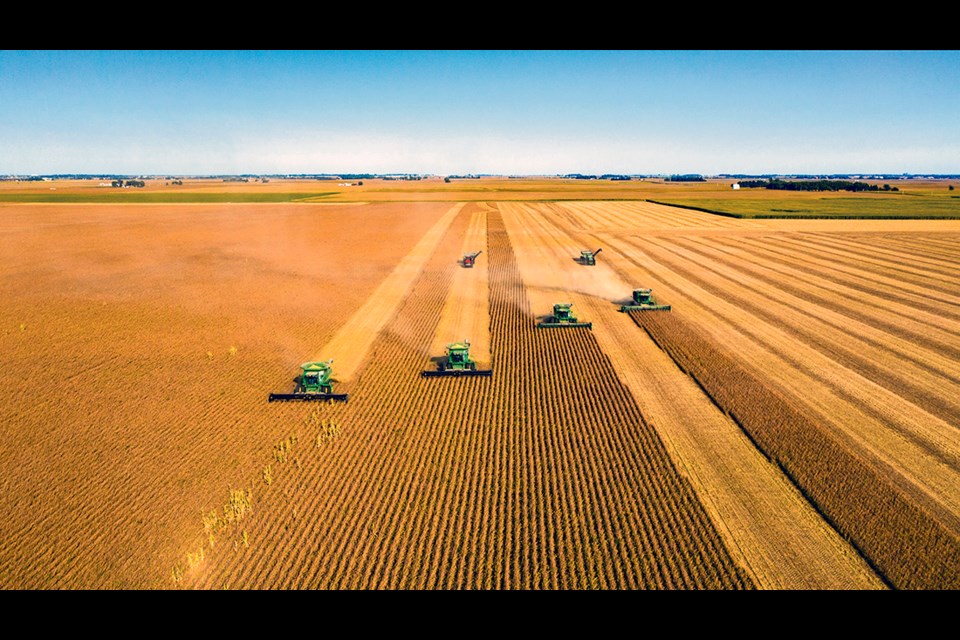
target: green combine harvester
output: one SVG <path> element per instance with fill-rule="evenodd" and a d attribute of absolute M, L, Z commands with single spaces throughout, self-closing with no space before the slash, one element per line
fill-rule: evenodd
<path fill-rule="evenodd" d="M 426 370 L 421 372 L 421 377 L 462 376 L 492 376 L 492 370 L 477 370 L 476 363 L 469 355 L 470 342 L 465 341 L 452 343 L 447 345 L 445 358 L 439 362 L 436 370 Z"/>
<path fill-rule="evenodd" d="M 571 312 L 572 303 L 558 303 L 553 305 L 553 315 L 546 318 L 542 321 L 537 323 L 537 328 L 566 327 L 584 327 L 592 329 L 592 322 L 579 322 L 577 317 Z"/>
<path fill-rule="evenodd" d="M 639 288 L 632 291 L 632 303 L 621 305 L 620 312 L 635 311 L 670 311 L 672 306 L 668 305 L 658 304 L 656 300 L 651 294 L 652 289 L 648 288 Z"/>
<path fill-rule="evenodd" d="M 306 401 L 325 401 L 329 400 L 348 401 L 349 394 L 336 394 L 332 392 L 332 384 L 331 380 L 332 370 L 331 365 L 333 359 L 323 362 L 306 362 L 301 365 L 302 374 L 296 379 L 296 387 L 293 393 L 269 393 L 269 401 L 283 401 L 287 400 Z"/>
<path fill-rule="evenodd" d="M 593 251 L 588 250 L 584 251 L 582 249 L 579 261 L 582 265 L 591 266 L 595 266 L 596 262 L 596 255 L 600 253 L 603 249 L 599 248 L 597 250 Z"/>

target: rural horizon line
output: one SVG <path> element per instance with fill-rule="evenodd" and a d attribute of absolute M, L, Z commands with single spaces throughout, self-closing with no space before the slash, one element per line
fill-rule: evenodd
<path fill-rule="evenodd" d="M 9 172 L 0 174 L 0 178 L 41 177 L 103 178 L 116 176 L 157 177 L 181 177 L 194 178 L 217 177 L 324 177 L 361 176 L 374 178 L 384 176 L 466 177 L 588 177 L 617 176 L 638 177 L 701 176 L 705 178 L 718 177 L 817 176 L 852 176 L 902 178 L 933 177 L 960 178 L 960 171 L 954 173 L 865 171 L 827 172 L 796 171 L 788 172 L 767 171 L 763 172 L 745 172 L 737 171 L 704 173 L 700 172 L 587 172 L 573 171 L 562 173 L 466 172 L 447 172 L 392 171 L 378 172 L 374 171 L 312 172 L 210 172 L 194 173 L 172 172 L 78 172 L 49 172 L 45 173 Z"/>

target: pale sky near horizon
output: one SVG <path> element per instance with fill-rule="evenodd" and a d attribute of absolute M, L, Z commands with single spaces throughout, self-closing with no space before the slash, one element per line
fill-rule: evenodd
<path fill-rule="evenodd" d="M 0 174 L 107 173 L 127 174 L 326 173 L 538 174 L 591 173 L 663 174 L 676 173 L 865 173 L 960 174 L 960 51 L 695 51 L 433 51 L 38 51 L 0 50 Z"/>

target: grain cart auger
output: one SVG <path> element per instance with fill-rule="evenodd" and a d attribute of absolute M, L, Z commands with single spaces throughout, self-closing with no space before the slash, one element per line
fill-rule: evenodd
<path fill-rule="evenodd" d="M 306 362 L 301 365 L 302 374 L 297 378 L 296 388 L 293 393 L 271 393 L 268 398 L 269 402 L 290 400 L 303 401 L 325 401 L 330 400 L 347 401 L 349 394 L 336 394 L 332 392 L 331 376 L 332 372 L 331 365 L 333 359 L 323 362 Z"/>
<path fill-rule="evenodd" d="M 580 263 L 584 265 L 591 266 L 595 266 L 596 262 L 596 256 L 603 249 L 599 248 L 594 251 L 585 250 L 587 251 L 581 251 Z"/>
<path fill-rule="evenodd" d="M 439 362 L 436 370 L 426 370 L 421 372 L 421 377 L 460 376 L 492 376 L 492 370 L 477 370 L 475 361 L 469 356 L 470 342 L 465 341 L 452 343 L 446 346 L 446 357 Z"/>
<path fill-rule="evenodd" d="M 547 317 L 542 321 L 536 324 L 538 328 L 563 327 L 584 327 L 592 329 L 592 322 L 579 322 L 577 318 L 571 312 L 572 303 L 558 303 L 553 305 L 553 315 Z"/>
<path fill-rule="evenodd" d="M 462 262 L 463 268 L 472 268 L 475 263 L 476 257 L 479 256 L 482 251 L 477 251 L 477 252 L 464 255 Z"/>
<path fill-rule="evenodd" d="M 640 288 L 632 290 L 632 303 L 621 305 L 620 312 L 635 311 L 670 311 L 672 306 L 668 305 L 658 304 L 656 300 L 651 294 L 651 288 Z"/>

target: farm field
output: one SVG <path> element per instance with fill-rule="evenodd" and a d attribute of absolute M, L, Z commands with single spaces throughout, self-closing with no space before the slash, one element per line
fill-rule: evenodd
<path fill-rule="evenodd" d="M 943 179 L 864 180 L 872 184 L 893 184 L 899 192 L 809 192 L 779 191 L 756 188 L 731 190 L 734 179 L 712 179 L 702 182 L 668 182 L 656 177 L 623 181 L 525 177 L 509 178 L 490 176 L 473 179 L 453 179 L 448 183 L 436 176 L 419 180 L 271 178 L 266 184 L 253 178 L 248 182 L 230 182 L 214 178 L 185 178 L 180 185 L 166 179 L 146 178 L 144 188 L 113 188 L 101 179 L 80 179 L 39 182 L 0 181 L 0 203 L 170 204 L 297 203 L 393 202 L 578 201 L 649 201 L 715 212 L 729 217 L 762 219 L 767 218 L 960 219 L 960 196 L 949 189 L 951 181 Z"/>
<path fill-rule="evenodd" d="M 248 185 L 195 185 L 205 203 L 14 203 L 0 195 L 0 350 L 7 358 L 0 382 L 4 519 L 0 526 L 0 589 L 956 589 L 960 581 L 960 220 L 743 220 L 643 201 L 687 186 L 557 184 L 543 180 L 334 187 L 316 203 L 255 201 L 316 192 L 272 182 L 251 187 L 240 199 L 219 200 Z M 331 359 L 337 391 L 350 392 L 348 403 L 267 403 L 269 392 L 291 390 L 300 362 Z M 465 339 L 490 378 L 420 378 L 446 343 Z M 650 287 L 673 311 L 620 313 L 619 306 L 637 286 Z M 594 328 L 536 328 L 555 302 L 566 302 Z M 601 247 L 595 267 L 578 264 L 579 251 Z M 458 264 L 464 253 L 483 251 L 472 270 Z"/>
<path fill-rule="evenodd" d="M 804 414 L 829 427 L 822 430 L 837 440 L 872 470 L 863 492 L 891 482 L 928 513 L 935 538 L 949 542 L 947 556 L 956 558 L 956 480 L 957 412 L 952 393 L 942 393 L 956 384 L 956 360 L 949 355 L 958 348 L 955 299 L 940 278 L 952 279 L 953 252 L 931 272 L 909 274 L 911 258 L 901 255 L 874 256 L 873 236 L 857 237 L 855 222 L 836 222 L 833 239 L 782 234 L 717 233 L 717 221 L 706 218 L 697 223 L 698 211 L 677 219 L 690 230 L 686 234 L 617 236 L 608 232 L 590 233 L 608 227 L 603 206 L 591 204 L 559 206 L 587 213 L 553 217 L 587 242 L 611 247 L 610 266 L 653 289 L 674 306 L 671 323 L 656 315 L 656 323 L 695 328 L 710 336 L 708 344 L 760 378 Z M 686 247 L 750 246 L 736 261 L 707 261 L 703 249 L 692 253 Z M 914 291 L 920 280 L 928 287 L 914 305 L 899 308 L 890 288 L 903 281 L 903 291 Z M 658 219 L 671 210 L 649 203 L 630 205 L 638 214 Z M 879 241 L 900 246 L 922 247 L 924 237 L 880 237 Z M 956 247 L 956 233 L 934 234 L 932 241 Z M 929 559 L 931 575 L 942 573 L 944 555 Z M 824 290 L 841 286 L 845 296 L 829 296 Z M 756 272 L 767 276 L 761 288 L 750 277 Z M 829 247 L 835 242 L 846 246 L 843 253 Z M 842 528 L 850 536 L 857 519 Z M 894 563 L 903 548 L 886 559 Z M 698 239 L 697 225 L 708 235 Z M 727 381 L 722 389 L 737 389 Z M 889 531 L 895 539 L 903 531 Z M 920 257 L 926 250 L 913 248 Z M 883 562 L 875 553 L 872 562 Z"/>
<path fill-rule="evenodd" d="M 275 209 L 274 205 L 109 207 L 35 205 L 6 207 L 0 213 L 0 270 L 4 396 L 0 413 L 5 445 L 0 456 L 11 473 L 4 475 L 3 507 L 12 515 L 2 523 L 2 586 L 6 588 L 169 588 L 171 568 L 185 555 L 185 541 L 195 539 L 201 515 L 224 502 L 290 427 L 266 401 L 268 392 L 290 390 L 300 363 L 314 357 L 316 349 L 334 338 L 354 312 L 361 307 L 451 206 L 437 205 Z"/>
<path fill-rule="evenodd" d="M 790 483 L 754 447 L 735 424 L 646 336 L 637 336 L 634 327 L 611 301 L 628 302 L 633 286 L 612 269 L 601 251 L 596 267 L 582 267 L 568 259 L 579 254 L 579 243 L 547 221 L 565 213 L 548 205 L 501 204 L 515 235 L 527 241 L 516 245 L 527 283 L 537 282 L 539 292 L 567 291 L 567 296 L 582 312 L 580 320 L 594 322 L 593 333 L 644 414 L 656 427 L 707 506 L 714 509 L 730 550 L 749 549 L 740 561 L 751 570 L 758 585 L 768 588 L 872 588 L 881 584 L 859 556 L 830 529 Z M 543 269 L 542 264 L 564 264 L 565 268 Z"/>

